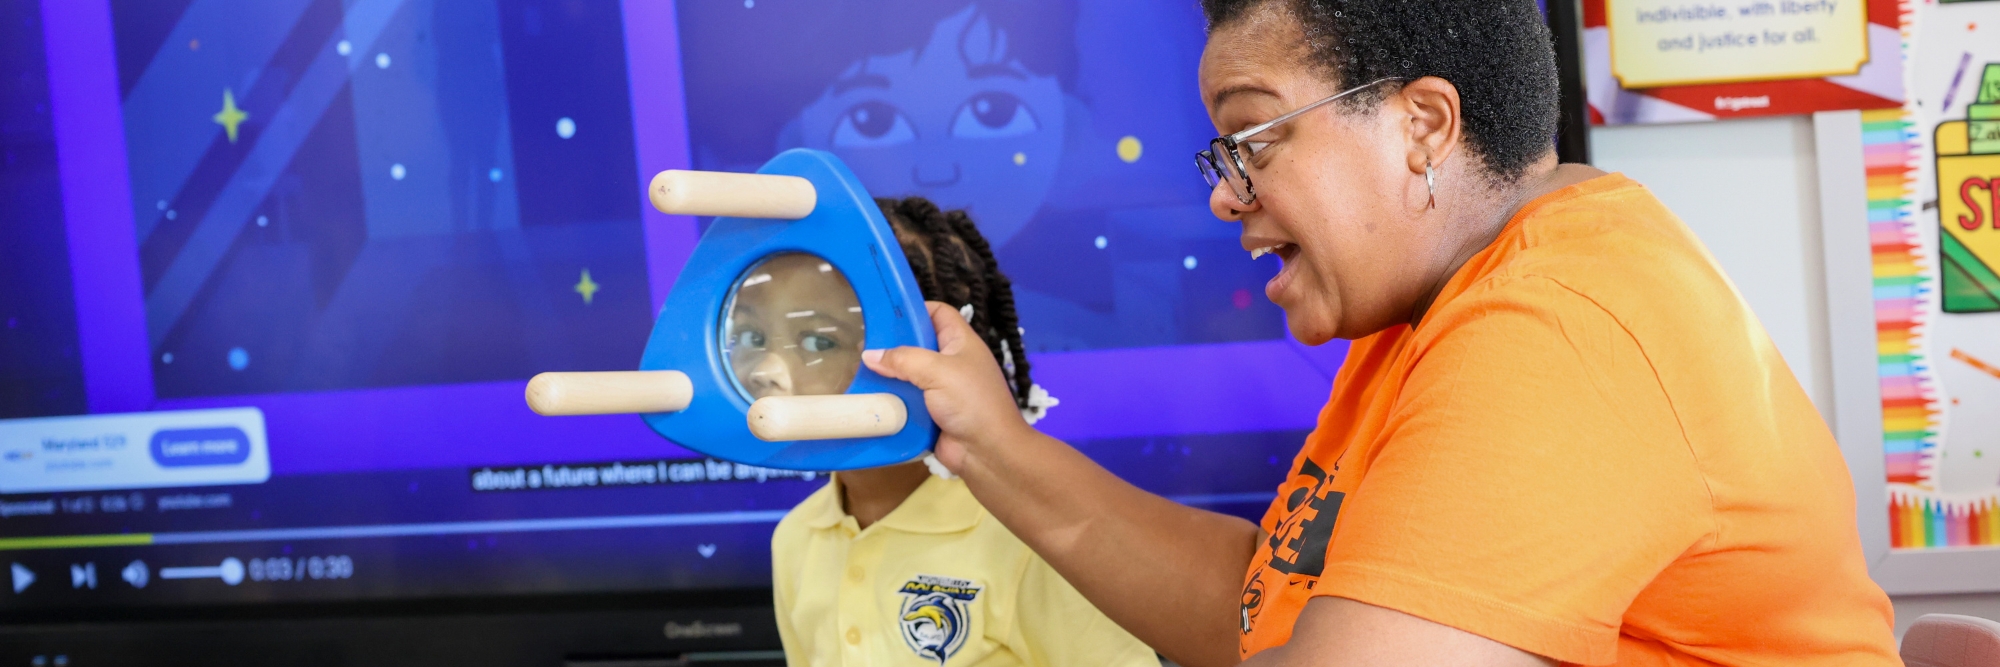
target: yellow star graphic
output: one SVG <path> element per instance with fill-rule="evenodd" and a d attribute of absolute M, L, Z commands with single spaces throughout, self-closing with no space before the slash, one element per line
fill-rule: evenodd
<path fill-rule="evenodd" d="M 581 280 L 573 287 L 574 291 L 580 294 L 587 305 L 591 303 L 595 293 L 600 290 L 600 285 L 593 281 L 587 268 L 582 271 Z"/>
<path fill-rule="evenodd" d="M 225 88 L 223 99 L 223 109 L 212 117 L 214 122 L 223 126 L 226 130 L 229 140 L 232 144 L 237 142 L 239 125 L 248 118 L 248 114 L 236 106 L 231 89 Z"/>

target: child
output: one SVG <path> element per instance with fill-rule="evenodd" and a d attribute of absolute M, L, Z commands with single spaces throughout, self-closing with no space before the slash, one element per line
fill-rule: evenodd
<path fill-rule="evenodd" d="M 922 460 L 878 468 L 839 472 L 779 523 L 772 542 L 775 606 L 788 664 L 798 667 L 813 665 L 1159 665 L 1155 653 L 1101 614 L 1035 554 L 984 511 L 960 480 L 934 475 Z M 902 246 L 926 299 L 958 306 L 1001 363 L 1023 412 L 1032 421 L 1054 402 L 1030 381 L 1008 280 L 998 272 L 988 245 L 963 211 L 944 212 L 923 198 L 877 200 Z M 747 394 L 841 392 L 859 364 L 860 320 L 837 321 L 852 293 L 836 271 L 820 270 L 810 261 L 792 260 L 766 282 L 775 284 L 788 276 L 802 285 L 788 290 L 819 295 L 809 304 L 795 299 L 782 307 L 795 321 L 827 316 L 824 322 L 789 324 L 730 306 L 732 324 L 758 322 L 783 330 L 730 327 L 730 364 Z"/>

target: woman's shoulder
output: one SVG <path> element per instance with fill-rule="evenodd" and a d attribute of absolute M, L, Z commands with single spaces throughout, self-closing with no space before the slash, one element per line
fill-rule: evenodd
<path fill-rule="evenodd" d="M 1591 186 L 1526 212 L 1497 240 L 1479 273 L 1470 280 L 1461 295 L 1491 299 L 1544 290 L 1549 283 L 1622 321 L 1641 320 L 1644 313 L 1674 312 L 1681 320 L 1698 321 L 1747 311 L 1721 268 L 1692 230 L 1645 187 L 1620 174 L 1611 174 L 1582 185 Z"/>

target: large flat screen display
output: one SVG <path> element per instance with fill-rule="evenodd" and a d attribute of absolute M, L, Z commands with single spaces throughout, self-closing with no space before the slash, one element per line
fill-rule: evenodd
<path fill-rule="evenodd" d="M 164 611 L 179 606 L 757 588 L 768 585 L 770 531 L 784 512 L 827 480 L 823 473 L 769 470 L 703 458 L 650 432 L 637 416 L 542 418 L 524 407 L 524 381 L 538 371 L 632 369 L 705 220 L 662 215 L 645 204 L 643 184 L 660 169 L 750 170 L 785 148 L 833 151 L 879 196 L 923 195 L 972 213 L 1013 282 L 1035 380 L 1061 401 L 1039 425 L 1138 485 L 1190 504 L 1259 516 L 1324 399 L 1345 347 L 1307 348 L 1287 339 L 1282 313 L 1262 296 L 1277 261 L 1254 262 L 1238 246 L 1236 227 L 1211 218 L 1192 156 L 1213 134 L 1194 87 L 1204 28 L 1195 2 L 715 0 L 50 0 L 0 3 L 0 617 L 22 620 L 55 610 Z"/>

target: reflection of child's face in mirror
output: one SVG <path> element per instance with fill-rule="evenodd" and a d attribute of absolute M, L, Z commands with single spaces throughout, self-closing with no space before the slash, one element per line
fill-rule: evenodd
<path fill-rule="evenodd" d="M 787 253 L 770 258 L 753 268 L 739 286 L 726 321 L 724 346 L 734 375 L 749 397 L 841 394 L 847 390 L 859 368 L 864 329 L 857 296 L 845 277 L 822 259 L 802 253 Z"/>

